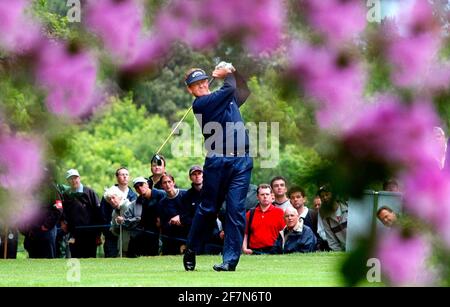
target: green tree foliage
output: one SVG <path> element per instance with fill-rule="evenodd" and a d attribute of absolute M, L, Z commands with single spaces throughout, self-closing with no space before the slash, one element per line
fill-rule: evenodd
<path fill-rule="evenodd" d="M 79 26 L 78 23 L 70 23 L 67 18 L 66 13 L 71 8 L 66 6 L 67 1 L 59 0 L 33 0 L 33 13 L 43 24 L 45 28 L 48 35 L 55 37 L 64 39 L 68 39 L 72 38 L 78 34 L 76 30 Z"/>
<path fill-rule="evenodd" d="M 283 98 L 282 87 L 279 83 L 280 81 L 280 72 L 273 69 L 268 69 L 262 77 L 252 77 L 248 82 L 251 93 L 246 103 L 242 106 L 241 110 L 246 122 L 265 122 L 269 123 L 274 122 L 278 122 L 280 126 L 280 143 L 282 147 L 286 144 L 291 144 L 297 140 L 301 139 L 306 140 L 307 136 L 305 132 L 310 131 L 314 123 L 314 116 L 311 108 L 304 104 L 298 97 L 294 98 L 287 96 Z"/>
<path fill-rule="evenodd" d="M 32 114 L 36 115 L 36 113 L 43 114 L 42 105 L 40 100 L 33 91 L 32 86 L 22 83 L 18 83 L 11 79 L 5 76 L 5 77 L 0 78 L 0 87 L 1 97 L 0 99 L 2 107 L 2 112 L 4 112 L 15 126 L 13 128 L 20 130 L 28 130 L 35 125 L 34 118 L 30 115 Z M 1 63 L 0 65 L 0 75 L 1 73 Z M 7 60 L 5 58 L 5 66 Z"/>
<path fill-rule="evenodd" d="M 123 164 L 129 168 L 132 177 L 150 175 L 149 164 L 150 159 L 171 131 L 171 126 L 177 123 L 191 105 L 193 98 L 187 93 L 184 82 L 184 74 L 190 67 L 202 67 L 209 74 L 220 60 L 231 61 L 243 75 L 249 78 L 249 84 L 252 94 L 242 109 L 243 116 L 246 122 L 267 123 L 269 128 L 272 122 L 279 122 L 279 160 L 276 168 L 266 169 L 260 167 L 260 157 L 256 157 L 252 181 L 256 184 L 269 181 L 275 175 L 285 175 L 289 182 L 305 186 L 310 194 L 315 192 L 316 184 L 303 180 L 321 160 L 314 147 L 316 131 L 313 110 L 295 95 L 288 95 L 283 91 L 286 87 L 282 80 L 284 55 L 282 51 L 269 57 L 255 58 L 231 42 L 223 41 L 213 50 L 198 52 L 180 43 L 174 45 L 160 65 L 133 82 L 130 88 L 132 94 L 122 99 L 114 98 L 88 122 L 81 123 L 77 126 L 63 125 L 54 121 L 56 131 L 50 139 L 62 181 L 64 172 L 70 168 L 79 168 L 84 182 L 101 194 L 103 188 L 115 182 L 114 170 Z M 179 187 L 190 187 L 187 171 L 192 164 L 203 164 L 204 156 L 197 151 L 203 140 L 202 135 L 193 136 L 195 128 L 199 132 L 198 124 L 191 112 L 184 122 L 188 125 L 189 135 L 174 135 L 165 146 L 161 153 L 166 157 L 168 171 L 174 176 Z M 32 11 L 42 20 L 46 30 L 50 36 L 92 46 L 97 42 L 76 24 L 68 22 L 66 1 L 52 0 L 34 0 Z M 34 112 L 33 106 L 38 98 L 42 109 L 42 97 L 28 99 L 25 92 L 9 86 L 9 92 L 11 113 L 19 119 L 13 122 L 21 122 L 25 125 L 36 125 L 41 121 L 27 115 Z M 148 8 L 145 23 L 150 26 L 158 9 L 167 2 L 163 0 L 149 0 L 144 3 Z M 102 62 L 98 75 L 102 79 L 117 73 L 109 64 L 107 56 L 101 56 Z M 216 80 L 211 87 L 215 89 L 222 84 Z"/>
<path fill-rule="evenodd" d="M 316 170 L 325 161 L 319 155 L 315 149 L 296 144 L 290 144 L 285 146 L 280 154 L 280 158 L 277 166 L 273 168 L 260 168 L 260 160 L 255 159 L 254 168 L 252 175 L 252 182 L 256 184 L 265 183 L 269 183 L 272 178 L 280 175 L 286 178 L 288 182 L 288 187 L 295 185 L 302 186 L 311 200 L 318 188 L 319 182 L 315 182 L 310 180 Z"/>
<path fill-rule="evenodd" d="M 144 108 L 137 108 L 129 96 L 122 99 L 111 98 L 111 102 L 95 115 L 93 119 L 85 126 L 74 132 L 69 141 L 70 149 L 66 159 L 61 166 L 61 173 L 70 168 L 77 168 L 80 172 L 84 183 L 94 188 L 99 194 L 105 187 L 115 183 L 114 173 L 118 167 L 125 166 L 129 168 L 132 177 L 150 175 L 149 161 L 159 145 L 168 128 L 166 120 L 157 115 L 149 116 Z"/>
<path fill-rule="evenodd" d="M 268 78 L 265 80 L 259 80 L 255 77 L 252 77 L 249 83 L 250 88 L 252 93 L 247 102 L 243 105 L 241 110 L 246 121 L 255 123 L 264 122 L 277 122 L 280 126 L 280 143 L 285 144 L 297 137 L 298 130 L 296 126 L 296 118 L 298 114 L 296 114 L 292 106 L 288 105 L 287 101 L 282 100 L 278 97 L 276 88 L 273 87 L 273 78 Z"/>
<path fill-rule="evenodd" d="M 191 49 L 181 44 L 177 44 L 165 61 L 153 74 L 146 76 L 137 82 L 133 88 L 135 102 L 140 106 L 144 106 L 151 114 L 158 114 L 166 118 L 169 122 L 173 123 L 179 120 L 175 113 L 180 109 L 188 108 L 192 102 L 192 97 L 186 90 L 184 79 L 185 72 L 190 68 L 195 67 L 199 67 L 204 69 L 208 72 L 212 70 L 215 64 L 212 58 L 206 54 L 195 52 Z"/>

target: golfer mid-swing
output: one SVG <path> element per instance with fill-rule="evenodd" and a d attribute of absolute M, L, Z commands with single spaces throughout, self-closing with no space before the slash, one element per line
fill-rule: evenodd
<path fill-rule="evenodd" d="M 195 270 L 195 254 L 201 252 L 206 241 L 211 235 L 217 215 L 224 200 L 226 201 L 225 230 L 223 253 L 223 262 L 212 268 L 217 271 L 234 271 L 239 261 L 243 240 L 245 225 L 245 200 L 249 185 L 253 163 L 252 159 L 249 155 L 249 139 L 239 109 L 250 93 L 245 82 L 230 64 L 226 65 L 219 64 L 211 75 L 215 78 L 224 80 L 222 87 L 211 93 L 209 89 L 208 77 L 204 70 L 196 68 L 190 69 L 185 76 L 185 82 L 187 89 L 195 98 L 193 105 L 193 111 L 201 127 L 205 140 L 205 146 L 207 153 L 203 169 L 203 178 L 202 201 L 196 211 L 188 237 L 186 251 L 183 259 L 183 263 L 186 270 Z"/>

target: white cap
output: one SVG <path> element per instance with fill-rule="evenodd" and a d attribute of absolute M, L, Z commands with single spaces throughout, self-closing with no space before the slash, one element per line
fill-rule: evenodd
<path fill-rule="evenodd" d="M 66 179 L 68 179 L 73 176 L 76 176 L 80 177 L 79 172 L 75 169 L 71 169 L 67 171 L 66 174 Z"/>
<path fill-rule="evenodd" d="M 145 178 L 141 176 L 142 177 L 136 177 L 133 181 L 133 186 L 137 184 L 138 183 L 146 183 L 148 182 L 146 178 L 145 180 Z"/>

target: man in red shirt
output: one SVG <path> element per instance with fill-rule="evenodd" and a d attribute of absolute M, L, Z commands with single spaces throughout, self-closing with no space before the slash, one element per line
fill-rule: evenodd
<path fill-rule="evenodd" d="M 257 198 L 259 202 L 255 208 L 248 211 L 246 215 L 246 229 L 243 244 L 243 252 L 246 254 L 257 254 L 268 253 L 274 244 L 280 231 L 285 227 L 285 222 L 283 217 L 284 213 L 282 209 L 275 207 L 272 203 L 272 191 L 270 185 L 266 184 L 259 184 L 257 191 Z"/>

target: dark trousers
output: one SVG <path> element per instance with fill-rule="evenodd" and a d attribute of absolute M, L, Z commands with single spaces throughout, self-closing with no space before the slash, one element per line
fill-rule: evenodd
<path fill-rule="evenodd" d="M 70 248 L 71 258 L 96 258 L 97 250 L 97 246 L 96 242 L 97 234 L 90 232 L 80 232 L 73 235 L 75 239 L 75 243 L 69 243 Z"/>
<path fill-rule="evenodd" d="M 54 227 L 47 231 L 37 231 L 30 234 L 25 237 L 24 243 L 24 247 L 27 251 L 29 255 L 29 258 L 56 258 L 57 253 L 56 252 L 56 239 L 57 231 L 56 227 Z"/>
<path fill-rule="evenodd" d="M 155 232 L 149 232 L 138 230 L 134 230 L 135 233 L 130 237 L 128 248 L 127 257 L 133 258 L 141 256 L 152 256 L 159 255 L 159 234 Z"/>
<path fill-rule="evenodd" d="M 6 250 L 6 258 L 11 259 L 16 259 L 17 255 L 18 241 L 18 231 L 9 229 L 6 233 L 1 232 L 0 235 L 0 259 L 3 259 L 5 255 L 5 248 Z M 6 242 L 7 240 L 7 244 L 5 244 Z"/>
<path fill-rule="evenodd" d="M 118 257 L 119 252 L 118 247 L 118 236 L 116 236 L 108 230 L 107 230 L 103 232 L 105 240 L 103 245 L 104 253 L 104 257 L 107 258 L 111 258 Z"/>
<path fill-rule="evenodd" d="M 242 157 L 212 157 L 206 158 L 203 173 L 202 201 L 196 211 L 188 238 L 187 247 L 201 254 L 205 244 L 211 236 L 215 225 L 216 218 L 224 200 L 226 201 L 225 220 L 225 234 L 223 250 L 223 262 L 231 265 L 236 266 L 239 261 L 242 246 L 246 220 L 245 215 L 245 201 L 250 181 L 251 173 L 253 166 L 252 158 L 246 156 Z"/>
<path fill-rule="evenodd" d="M 187 232 L 188 232 L 186 227 L 173 225 L 170 225 L 162 228 L 162 234 L 161 238 L 162 242 L 162 255 L 177 255 L 181 254 L 182 246 L 186 244 Z"/>

